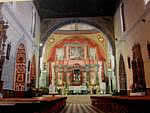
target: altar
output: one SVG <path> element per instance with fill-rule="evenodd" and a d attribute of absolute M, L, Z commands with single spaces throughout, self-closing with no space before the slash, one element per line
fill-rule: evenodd
<path fill-rule="evenodd" d="M 57 45 L 52 48 L 53 54 L 50 54 L 48 61 L 49 63 L 49 83 L 55 85 L 57 90 L 58 90 L 59 94 L 72 95 L 79 94 L 86 94 L 90 93 L 91 94 L 93 93 L 92 91 L 94 90 L 94 94 L 99 92 L 99 91 L 92 88 L 97 87 L 96 89 L 100 89 L 101 83 L 104 79 L 105 78 L 104 73 L 104 62 L 102 62 L 106 60 L 101 57 L 97 57 L 100 52 L 98 45 L 92 41 L 78 38 L 78 39 L 70 38 L 72 39 L 67 39 L 60 41 L 62 42 L 57 43 Z"/>
<path fill-rule="evenodd" d="M 88 90 L 86 86 L 69 86 L 69 90 L 70 94 L 74 94 L 72 95 L 79 94 L 87 94 L 88 92 Z"/>

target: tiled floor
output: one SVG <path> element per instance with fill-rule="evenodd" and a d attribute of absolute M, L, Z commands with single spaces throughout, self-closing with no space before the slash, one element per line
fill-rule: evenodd
<path fill-rule="evenodd" d="M 70 95 L 68 96 L 67 97 L 67 104 L 64 108 L 60 113 L 104 113 L 95 107 L 91 105 L 90 95 Z"/>
<path fill-rule="evenodd" d="M 93 106 L 89 104 L 67 104 L 64 108 L 65 109 L 61 109 L 63 110 L 59 113 L 103 113 L 103 112 Z"/>

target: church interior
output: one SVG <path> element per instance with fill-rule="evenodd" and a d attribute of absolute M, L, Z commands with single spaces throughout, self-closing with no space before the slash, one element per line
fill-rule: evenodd
<path fill-rule="evenodd" d="M 75 112 L 84 113 L 146 113 L 149 111 L 150 99 L 150 44 L 150 0 L 88 0 L 84 1 L 80 0 L 11 0 L 0 0 L 0 113 L 71 113 Z"/>

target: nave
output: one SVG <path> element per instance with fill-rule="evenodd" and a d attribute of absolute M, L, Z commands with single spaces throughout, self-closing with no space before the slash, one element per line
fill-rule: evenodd
<path fill-rule="evenodd" d="M 60 113 L 103 113 L 102 111 L 92 105 L 91 102 L 90 95 L 69 95 L 68 97 L 67 95 L 66 105 L 61 111 Z"/>
<path fill-rule="evenodd" d="M 67 0 L 54 0 L 53 2 L 50 0 L 22 0 L 18 2 L 15 0 L 9 0 L 10 2 L 2 2 L 0 1 L 0 113 L 83 113 L 149 113 L 150 99 L 150 32 L 150 0 L 87 0 L 86 2 L 79 0 L 72 0 L 65 2 Z"/>
<path fill-rule="evenodd" d="M 66 104 L 66 105 L 62 110 L 60 113 L 103 113 L 103 112 L 97 109 L 97 108 L 90 104 Z"/>

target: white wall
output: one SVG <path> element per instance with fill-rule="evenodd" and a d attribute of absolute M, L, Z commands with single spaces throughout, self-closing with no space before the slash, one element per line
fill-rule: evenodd
<path fill-rule="evenodd" d="M 132 86 L 133 76 L 132 69 L 129 69 L 128 66 L 127 57 L 129 56 L 131 59 L 132 61 L 132 46 L 133 48 L 134 44 L 139 43 L 141 47 L 142 55 L 144 62 L 144 66 L 146 83 L 146 87 L 149 88 L 150 88 L 150 78 L 149 73 L 150 75 L 150 68 L 149 70 L 150 64 L 150 59 L 148 59 L 147 44 L 148 39 L 150 42 L 150 5 L 149 3 L 146 7 L 144 4 L 144 0 L 123 0 L 124 4 L 125 19 L 126 31 L 124 32 L 121 31 L 121 27 L 120 10 L 120 6 L 118 9 L 114 17 L 114 21 L 115 37 L 117 39 L 116 44 L 116 56 L 117 72 L 118 82 L 117 82 L 119 85 L 119 58 L 122 53 L 125 63 L 127 78 L 128 89 L 130 89 L 131 84 Z M 145 23 L 144 21 L 143 23 L 142 19 L 146 19 Z M 118 88 L 119 90 L 119 86 L 118 84 Z"/>
<path fill-rule="evenodd" d="M 11 42 L 11 49 L 10 56 L 10 60 L 6 60 L 5 65 L 4 63 L 4 68 L 2 78 L 3 82 L 4 80 L 4 84 L 3 88 L 6 89 L 13 90 L 14 86 L 15 69 L 16 53 L 17 47 L 20 43 L 24 43 L 26 50 L 26 67 L 28 66 L 27 64 L 29 60 L 33 60 L 32 59 L 33 54 L 35 54 L 37 62 L 36 64 L 38 64 L 38 54 L 39 54 L 38 47 L 39 49 L 38 45 L 40 37 L 40 19 L 33 3 L 31 2 L 16 2 L 12 3 L 8 2 L 9 3 L 4 3 L 2 7 L 2 15 L 4 19 L 4 20 L 8 22 L 9 27 L 7 31 L 7 36 L 8 38 L 6 44 L 7 46 L 7 43 Z M 36 21 L 36 27 L 35 38 L 33 38 L 33 34 L 31 33 L 32 19 L 32 7 L 36 12 L 37 13 L 36 16 L 37 16 Z M 37 66 L 37 75 L 38 73 L 38 65 Z M 5 50 L 7 47 L 6 45 Z"/>

